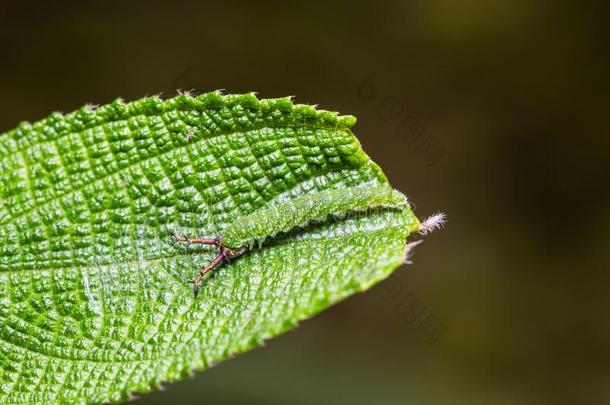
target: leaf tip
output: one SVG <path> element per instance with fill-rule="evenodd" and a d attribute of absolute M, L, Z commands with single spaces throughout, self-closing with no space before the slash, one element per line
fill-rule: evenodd
<path fill-rule="evenodd" d="M 417 241 L 410 242 L 405 245 L 405 247 L 403 259 L 403 263 L 406 264 L 412 264 L 411 258 L 413 254 L 414 250 L 415 247 L 424 242 L 422 241 L 424 240 L 415 240 Z"/>

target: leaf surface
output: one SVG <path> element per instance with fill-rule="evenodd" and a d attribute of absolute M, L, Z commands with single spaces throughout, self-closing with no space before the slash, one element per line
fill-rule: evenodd
<path fill-rule="evenodd" d="M 226 96 L 214 91 L 197 97 L 183 95 L 164 101 L 155 96 L 127 104 L 119 100 L 96 109 L 86 107 L 68 115 L 54 114 L 34 124 L 24 123 L 0 137 L 0 403 L 34 403 L 123 401 L 134 392 L 146 392 L 168 381 L 174 381 L 256 346 L 331 305 L 382 280 L 405 260 L 405 239 L 419 224 L 408 206 L 379 208 L 308 224 L 266 239 L 264 245 L 225 265 L 204 281 L 200 295 L 196 299 L 188 282 L 216 253 L 213 247 L 171 246 L 170 231 L 193 236 L 221 234 L 235 219 L 315 193 L 350 187 L 377 187 L 389 185 L 382 171 L 363 151 L 350 129 L 355 119 L 293 103 L 290 99 L 258 100 L 253 94 Z"/>

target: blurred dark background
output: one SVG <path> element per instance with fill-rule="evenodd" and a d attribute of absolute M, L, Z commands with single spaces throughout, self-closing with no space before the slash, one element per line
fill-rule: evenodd
<path fill-rule="evenodd" d="M 449 216 L 448 228 L 431 236 L 416 252 L 413 266 L 404 266 L 383 283 L 336 306 L 259 349 L 249 352 L 185 381 L 167 386 L 164 392 L 142 395 L 138 403 L 281 404 L 469 404 L 610 403 L 609 241 L 610 217 L 609 45 L 608 7 L 586 2 L 449 0 L 330 2 L 210 2 L 49 2 L 45 5 L 0 4 L 0 131 L 8 130 L 23 120 L 37 120 L 56 110 L 68 112 L 86 103 L 104 104 L 119 96 L 131 100 L 153 94 L 173 95 L 180 89 L 200 92 L 222 88 L 229 92 L 258 91 L 260 97 L 296 95 L 298 101 L 357 116 L 356 134 L 371 157 L 383 167 L 391 182 L 415 202 L 419 216 L 443 209 Z"/>

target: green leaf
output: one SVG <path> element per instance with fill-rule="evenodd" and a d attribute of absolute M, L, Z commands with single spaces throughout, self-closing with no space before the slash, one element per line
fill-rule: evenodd
<path fill-rule="evenodd" d="M 134 392 L 147 392 L 165 382 L 178 380 L 259 344 L 333 304 L 384 279 L 406 259 L 406 237 L 420 225 L 407 204 L 361 208 L 344 215 L 351 207 L 330 205 L 324 218 L 299 217 L 301 227 L 289 221 L 285 232 L 262 235 L 266 242 L 220 268 L 205 280 L 196 299 L 188 282 L 216 255 L 215 247 L 171 245 L 170 231 L 193 236 L 214 235 L 262 210 L 279 208 L 315 193 L 359 187 L 387 187 L 388 181 L 377 165 L 365 155 L 350 129 L 356 119 L 292 103 L 290 99 L 259 100 L 253 95 L 224 96 L 216 92 L 194 97 L 183 95 L 164 101 L 154 96 L 127 104 L 119 101 L 97 108 L 87 107 L 66 115 L 56 113 L 34 124 L 23 123 L 0 138 L 0 403 L 104 402 L 124 400 Z M 243 226 L 238 227 L 240 237 L 249 238 Z"/>

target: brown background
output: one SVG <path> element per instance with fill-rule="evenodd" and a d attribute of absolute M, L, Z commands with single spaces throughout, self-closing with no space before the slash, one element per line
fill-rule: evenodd
<path fill-rule="evenodd" d="M 258 91 L 261 97 L 296 95 L 298 101 L 358 116 L 355 132 L 372 158 L 382 166 L 392 183 L 414 201 L 421 216 L 441 209 L 449 214 L 449 226 L 418 248 L 413 266 L 401 268 L 390 280 L 331 309 L 261 348 L 233 359 L 190 380 L 168 386 L 165 392 L 143 395 L 139 403 L 280 404 L 400 404 L 610 403 L 609 241 L 610 222 L 608 92 L 608 10 L 585 2 L 530 1 L 433 0 L 378 2 L 222 2 L 192 4 L 177 2 L 96 2 L 0 5 L 0 130 L 8 130 L 23 120 L 38 120 L 54 110 L 69 111 L 89 102 L 103 104 L 119 96 L 129 100 L 161 92 L 168 97 L 178 88 L 202 91 L 224 88 L 229 92 Z"/>

